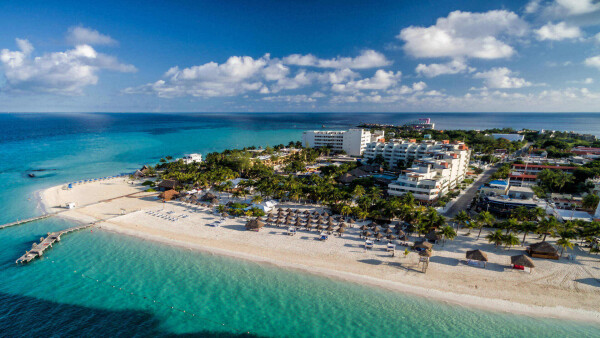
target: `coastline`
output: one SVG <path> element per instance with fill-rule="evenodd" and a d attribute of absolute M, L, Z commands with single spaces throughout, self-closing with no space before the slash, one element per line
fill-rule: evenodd
<path fill-rule="evenodd" d="M 520 314 L 540 318 L 548 318 L 564 320 L 572 320 L 600 325 L 600 312 L 595 312 L 562 307 L 545 307 L 514 302 L 491 298 L 484 298 L 476 296 L 424 288 L 416 286 L 343 271 L 298 264 L 291 264 L 279 260 L 233 251 L 181 241 L 167 239 L 163 237 L 155 236 L 142 232 L 128 231 L 108 222 L 103 222 L 98 228 L 111 232 L 125 235 L 152 242 L 175 246 L 180 248 L 194 250 L 199 252 L 243 260 L 259 264 L 264 264 L 278 268 L 329 278 L 340 281 L 381 288 L 387 290 L 402 293 L 452 305 L 493 312 L 509 314 Z"/>
<path fill-rule="evenodd" d="M 99 223 L 99 229 L 147 240 L 212 254 L 234 258 L 353 283 L 386 289 L 449 304 L 499 313 L 516 313 L 534 317 L 570 320 L 600 324 L 600 312 L 590 310 L 586 297 L 580 297 L 579 302 L 587 304 L 588 309 L 570 307 L 548 301 L 536 304 L 531 298 L 522 297 L 511 290 L 496 294 L 487 291 L 500 287 L 502 281 L 485 290 L 485 285 L 475 285 L 473 289 L 456 290 L 456 286 L 465 282 L 460 278 L 470 278 L 451 273 L 452 269 L 440 264 L 438 273 L 434 270 L 425 274 L 412 271 L 397 271 L 389 266 L 374 266 L 356 261 L 356 257 L 364 257 L 365 253 L 353 251 L 353 257 L 349 257 L 336 246 L 341 239 L 333 238 L 326 243 L 311 241 L 295 242 L 298 247 L 277 247 L 273 240 L 289 241 L 291 237 L 272 237 L 281 235 L 280 231 L 276 234 L 265 233 L 272 228 L 265 229 L 259 233 L 240 231 L 243 227 L 239 220 L 228 220 L 227 226 L 216 228 L 206 226 L 208 214 L 197 213 L 203 217 L 189 224 L 169 223 L 168 232 L 160 221 L 144 214 L 142 210 L 170 207 L 179 212 L 186 212 L 184 208 L 160 203 L 154 198 L 132 198 L 128 194 L 132 191 L 140 192 L 139 187 L 133 187 L 123 182 L 106 186 L 114 194 L 120 193 L 122 198 L 111 196 L 110 202 L 106 201 L 102 185 L 107 183 L 93 183 L 99 195 L 85 198 L 96 198 L 98 203 L 87 203 L 82 207 L 62 212 L 58 216 L 77 222 L 86 222 L 104 219 L 103 215 L 111 215 L 112 219 Z M 467 267 L 466 271 L 482 278 L 481 283 L 494 283 L 488 280 L 500 276 L 527 281 L 528 275 L 509 272 L 493 272 Z M 45 210 L 50 210 L 58 204 L 49 197 L 52 192 L 63 193 L 60 185 L 40 191 L 39 195 L 41 207 Z M 87 194 L 88 190 L 70 194 L 67 198 L 77 198 L 79 194 Z M 323 251 L 315 253 L 300 246 L 304 245 Z M 535 290 L 535 286 L 527 291 L 545 294 L 546 290 Z M 118 215 L 117 210 L 128 209 L 128 214 Z M 557 297 L 567 294 L 563 292 L 550 295 Z M 397 256 L 396 261 L 402 260 Z"/>

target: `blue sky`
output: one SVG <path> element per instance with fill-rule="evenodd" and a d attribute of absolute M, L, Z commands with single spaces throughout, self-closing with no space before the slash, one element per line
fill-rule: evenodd
<path fill-rule="evenodd" d="M 3 1 L 0 6 L 0 111 L 52 112 L 188 112 L 284 112 L 353 111 L 357 112 L 442 111 L 600 111 L 600 1 L 590 0 L 477 1 L 348 1 L 105 1 L 93 3 L 78 1 Z"/>

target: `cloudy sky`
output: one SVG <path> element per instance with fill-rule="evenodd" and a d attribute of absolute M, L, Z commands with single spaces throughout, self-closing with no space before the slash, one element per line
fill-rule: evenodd
<path fill-rule="evenodd" d="M 119 112 L 286 112 L 351 111 L 355 112 L 438 111 L 600 111 L 600 0 L 467 1 L 219 1 L 167 1 L 151 5 L 146 1 L 55 1 L 1 1 L 0 9 L 0 111 Z"/>

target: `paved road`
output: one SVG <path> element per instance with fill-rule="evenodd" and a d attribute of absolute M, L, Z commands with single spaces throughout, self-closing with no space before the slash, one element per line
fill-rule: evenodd
<path fill-rule="evenodd" d="M 458 199 L 444 215 L 445 216 L 451 218 L 455 216 L 459 212 L 462 210 L 466 210 L 475 196 L 480 186 L 488 181 L 490 177 L 502 164 L 498 163 L 485 170 L 482 176 L 461 196 Z"/>

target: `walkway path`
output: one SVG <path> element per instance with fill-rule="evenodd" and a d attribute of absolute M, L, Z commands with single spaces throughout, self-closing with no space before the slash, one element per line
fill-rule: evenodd
<path fill-rule="evenodd" d="M 451 218 L 455 216 L 459 212 L 462 210 L 466 210 L 475 196 L 480 186 L 488 181 L 492 174 L 497 171 L 502 164 L 498 163 L 485 170 L 478 180 L 461 196 L 457 200 L 444 215 L 445 216 Z"/>

